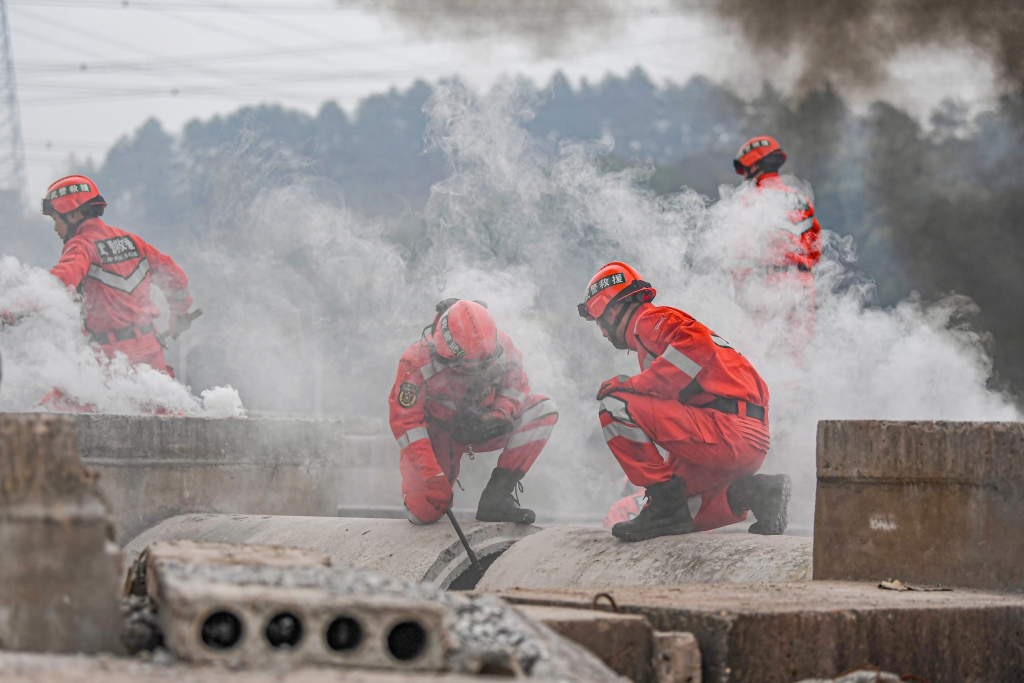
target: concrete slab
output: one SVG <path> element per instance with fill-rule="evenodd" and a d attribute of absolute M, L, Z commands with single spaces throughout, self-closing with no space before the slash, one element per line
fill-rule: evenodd
<path fill-rule="evenodd" d="M 794 681 L 810 677 L 831 678 L 843 672 L 869 665 L 903 674 L 916 674 L 933 683 L 973 681 L 1024 682 L 1024 595 L 958 589 L 952 592 L 900 592 L 883 590 L 873 583 L 814 581 L 807 582 L 607 588 L 623 613 L 644 615 L 657 630 L 692 632 L 700 643 L 704 682 L 742 683 Z M 594 589 L 535 590 L 513 589 L 498 593 L 511 603 L 584 608 L 591 606 Z"/>
<path fill-rule="evenodd" d="M 118 597 L 121 566 L 120 550 L 113 542 L 113 523 L 109 509 L 98 490 L 95 473 L 85 468 L 76 453 L 74 421 L 68 417 L 36 414 L 0 414 L 0 649 L 61 652 L 119 651 L 120 614 Z"/>
<path fill-rule="evenodd" d="M 215 419 L 143 416 L 83 415 L 75 417 L 79 452 L 87 465 L 101 473 L 100 488 L 115 509 L 119 543 L 125 542 L 161 520 L 187 512 L 308 515 L 335 516 L 340 501 L 353 505 L 401 505 L 398 447 L 385 424 L 370 420 L 328 420 L 265 418 Z"/>
<path fill-rule="evenodd" d="M 626 543 L 614 538 L 608 530 L 583 527 L 550 527 L 522 540 L 497 559 L 477 586 L 478 590 L 501 590 L 514 587 L 543 588 L 745 582 L 756 581 L 789 581 L 810 580 L 812 571 L 811 539 L 785 536 L 702 533 L 659 538 L 637 543 Z"/>
<path fill-rule="evenodd" d="M 192 514 L 171 518 L 140 534 L 124 547 L 128 565 L 150 544 L 157 541 L 186 540 L 225 543 L 246 543 L 310 549 L 326 554 L 334 564 L 358 566 L 379 571 L 396 578 L 428 583 L 447 589 L 469 566 L 469 559 L 452 526 L 445 519 L 433 525 L 414 525 L 405 520 L 275 516 L 217 515 Z M 462 525 L 468 540 L 484 564 L 488 564 L 515 543 L 539 531 L 535 526 L 473 522 Z"/>
<path fill-rule="evenodd" d="M 392 672 L 304 667 L 306 668 L 233 671 L 220 666 L 191 664 L 165 659 L 159 663 L 134 659 L 99 656 L 41 654 L 36 655 L 0 652 L 0 679 L 7 683 L 461 683 L 491 679 L 487 677 L 448 673 L 438 674 L 423 672 Z"/>
<path fill-rule="evenodd" d="M 650 683 L 655 678 L 652 663 L 652 628 L 643 616 L 612 613 L 604 611 L 541 606 L 521 606 L 519 611 L 528 617 L 544 624 L 560 635 L 586 648 L 615 672 L 628 678 L 635 683 Z"/>
<path fill-rule="evenodd" d="M 892 578 L 911 582 L 1024 591 L 1024 423 L 823 421 L 818 424 L 817 461 L 818 486 L 815 516 L 814 579 L 882 580 Z"/>

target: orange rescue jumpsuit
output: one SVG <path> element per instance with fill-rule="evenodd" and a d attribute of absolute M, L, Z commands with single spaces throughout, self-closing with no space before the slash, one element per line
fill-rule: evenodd
<path fill-rule="evenodd" d="M 401 450 L 400 468 L 404 503 L 413 522 L 432 523 L 444 515 L 424 498 L 427 479 L 441 472 L 452 482 L 459 476 L 461 457 L 468 452 L 477 454 L 500 451 L 496 467 L 527 472 L 544 447 L 558 418 L 555 403 L 545 396 L 530 393 L 529 381 L 522 367 L 522 357 L 508 336 L 498 330 L 498 342 L 502 350 L 495 360 L 485 387 L 475 387 L 478 376 L 449 368 L 435 357 L 425 339 L 412 344 L 401 357 L 396 379 L 389 396 L 390 426 Z M 515 423 L 512 433 L 478 444 L 465 444 L 453 439 L 450 432 L 453 422 L 468 410 L 498 410 Z"/>
<path fill-rule="evenodd" d="M 132 364 L 144 363 L 173 376 L 173 372 L 165 363 L 162 343 L 156 336 L 153 321 L 161 312 L 149 297 L 152 282 L 163 290 L 172 315 L 185 315 L 192 304 L 187 276 L 173 260 L 136 236 L 108 225 L 98 218 L 91 218 L 81 223 L 76 232 L 65 244 L 59 262 L 50 272 L 66 285 L 79 291 L 84 299 L 86 331 L 107 356 L 112 358 L 116 351 L 124 352 Z"/>
<path fill-rule="evenodd" d="M 627 326 L 626 341 L 629 348 L 637 352 L 642 371 L 624 383 L 628 390 L 614 392 L 601 401 L 599 416 L 605 439 L 630 481 L 640 487 L 667 481 L 675 473 L 685 481 L 685 497 L 701 496 L 701 506 L 694 520 L 696 530 L 708 530 L 743 521 L 747 514 L 735 515 L 729 506 L 725 491 L 732 482 L 759 469 L 771 444 L 768 423 L 769 388 L 749 362 L 723 339 L 684 312 L 673 308 L 642 304 Z"/>

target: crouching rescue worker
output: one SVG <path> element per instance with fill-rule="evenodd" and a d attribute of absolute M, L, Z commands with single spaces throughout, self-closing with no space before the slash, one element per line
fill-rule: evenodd
<path fill-rule="evenodd" d="M 434 321 L 424 329 L 421 339 L 409 347 L 400 359 L 396 380 L 389 397 L 391 427 L 401 450 L 400 468 L 403 498 L 410 521 L 424 524 L 436 522 L 450 508 L 462 456 L 499 451 L 498 462 L 481 496 L 476 515 L 478 521 L 534 523 L 535 513 L 519 506 L 517 489 L 523 491 L 521 481 L 548 441 L 558 416 L 554 402 L 544 396 L 530 393 L 529 381 L 522 367 L 522 356 L 505 333 L 500 331 L 483 303 L 449 298 L 437 305 Z"/>
<path fill-rule="evenodd" d="M 135 235 L 108 225 L 100 219 L 107 205 L 93 181 L 83 176 L 69 176 L 52 183 L 42 201 L 42 213 L 53 218 L 55 231 L 65 244 L 58 263 L 50 272 L 67 286 L 79 292 L 83 299 L 86 332 L 94 343 L 111 359 L 117 351 L 124 353 L 132 364 L 143 363 L 173 376 L 173 370 L 165 364 L 163 342 L 157 335 L 153 321 L 161 313 L 150 297 L 151 284 L 156 284 L 163 292 L 170 308 L 170 333 L 175 338 L 192 324 L 188 311 L 192 303 L 186 275 L 174 261 Z"/>
<path fill-rule="evenodd" d="M 647 504 L 634 518 L 614 524 L 612 534 L 626 541 L 637 541 L 662 536 L 714 529 L 743 521 L 750 510 L 757 519 L 748 531 L 768 535 L 784 533 L 791 482 L 787 475 L 755 475 L 769 450 L 768 387 L 748 361 L 719 336 L 681 310 L 651 304 L 657 291 L 626 263 L 612 262 L 602 267 L 590 281 L 578 313 L 586 319 L 596 321 L 602 333 L 617 349 L 637 352 L 641 372 L 633 377 L 621 375 L 603 383 L 598 391 L 599 415 L 606 441 L 632 484 L 646 488 Z M 687 499 L 701 496 L 699 512 L 692 519 Z"/>

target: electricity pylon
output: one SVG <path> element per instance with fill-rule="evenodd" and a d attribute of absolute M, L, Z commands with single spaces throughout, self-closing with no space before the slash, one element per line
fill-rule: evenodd
<path fill-rule="evenodd" d="M 0 0 L 0 191 L 16 196 L 19 201 L 25 196 L 26 183 L 25 170 L 25 157 L 10 36 L 6 0 Z"/>

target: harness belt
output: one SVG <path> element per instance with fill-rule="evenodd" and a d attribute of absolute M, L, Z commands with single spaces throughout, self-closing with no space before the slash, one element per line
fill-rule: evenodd
<path fill-rule="evenodd" d="M 100 345 L 106 345 L 130 339 L 140 338 L 151 333 L 155 333 L 155 328 L 152 322 L 139 327 L 128 327 L 120 329 L 103 332 L 90 332 L 90 337 L 93 342 Z"/>
<path fill-rule="evenodd" d="M 729 414 L 734 414 L 753 418 L 763 422 L 765 421 L 766 409 L 761 406 L 732 398 L 719 397 L 708 403 L 694 407 L 705 408 L 709 408 L 721 412 Z M 742 413 L 740 411 L 740 404 L 746 407 Z"/>

